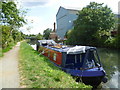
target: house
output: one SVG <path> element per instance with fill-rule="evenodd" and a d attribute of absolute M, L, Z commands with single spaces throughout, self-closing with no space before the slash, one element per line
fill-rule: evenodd
<path fill-rule="evenodd" d="M 67 9 L 63 7 L 60 6 L 60 7 L 56 15 L 56 17 L 57 27 L 56 32 L 59 38 L 60 39 L 64 39 L 64 37 L 67 31 L 73 28 L 73 21 L 77 19 L 77 14 L 79 10 L 71 9 Z"/>

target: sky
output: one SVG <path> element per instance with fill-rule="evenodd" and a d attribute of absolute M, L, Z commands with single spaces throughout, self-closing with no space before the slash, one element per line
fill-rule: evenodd
<path fill-rule="evenodd" d="M 17 0 L 18 4 L 17 3 L 18 8 L 21 8 L 28 11 L 27 12 L 25 19 L 26 18 L 28 23 L 19 29 L 25 34 L 36 34 L 40 33 L 43 34 L 43 31 L 48 28 L 49 28 L 53 29 L 54 25 L 53 27 L 54 22 L 56 22 L 56 15 L 60 6 L 67 8 L 77 9 L 77 10 L 79 9 L 80 10 L 91 2 L 104 3 L 104 5 L 107 5 L 113 12 L 114 13 L 118 13 L 118 3 L 120 0 Z"/>

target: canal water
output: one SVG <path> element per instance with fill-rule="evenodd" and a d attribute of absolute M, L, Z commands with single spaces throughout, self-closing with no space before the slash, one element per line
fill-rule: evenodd
<path fill-rule="evenodd" d="M 103 82 L 102 84 L 102 88 L 119 88 L 120 90 L 120 80 L 119 82 L 120 78 L 120 66 L 119 65 L 120 61 L 119 56 L 120 58 L 120 51 L 111 49 L 102 48 L 98 48 L 98 52 L 103 66 L 107 74 L 108 82 L 104 84 Z"/>
<path fill-rule="evenodd" d="M 119 63 L 120 65 L 120 51 L 111 49 L 102 48 L 98 48 L 98 53 L 100 57 L 101 62 L 103 66 L 103 67 L 105 70 L 107 74 L 108 82 L 106 83 L 101 83 L 101 86 L 99 87 L 106 88 L 119 88 L 120 90 L 120 68 Z M 33 41 L 29 43 L 34 49 L 35 51 L 36 49 L 36 43 L 37 42 Z"/>

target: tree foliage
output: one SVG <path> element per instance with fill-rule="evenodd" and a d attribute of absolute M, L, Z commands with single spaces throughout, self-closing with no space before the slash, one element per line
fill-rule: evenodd
<path fill-rule="evenodd" d="M 40 33 L 39 32 L 36 36 L 37 39 L 40 40 L 43 38 L 42 34 Z"/>
<path fill-rule="evenodd" d="M 1 5 L 2 3 L 2 9 L 0 21 L 1 25 L 0 26 L 2 29 L 2 48 L 5 49 L 12 46 L 17 42 L 23 39 L 24 38 L 24 34 L 20 31 L 17 29 L 22 26 L 24 26 L 22 25 L 26 23 L 26 22 L 24 18 L 24 13 L 25 15 L 24 11 L 19 11 L 21 10 L 17 9 L 17 4 L 16 6 L 15 2 L 12 1 L 2 0 Z"/>
<path fill-rule="evenodd" d="M 91 2 L 90 5 L 87 6 L 80 11 L 79 10 L 78 18 L 75 22 L 75 29 L 79 29 L 79 26 L 81 26 L 81 24 L 87 29 L 93 29 L 93 32 L 97 30 L 110 30 L 111 28 L 112 27 L 113 27 L 115 23 L 114 24 L 115 20 L 114 15 L 111 10 L 111 9 L 106 6 L 103 6 L 103 2 L 102 4 L 94 3 L 96 2 Z"/>
<path fill-rule="evenodd" d="M 85 7 L 80 11 L 78 13 L 78 17 L 74 22 L 74 29 L 73 29 L 68 37 L 68 42 L 70 43 L 74 41 L 73 45 L 74 44 L 91 45 L 98 45 L 102 44 L 107 40 L 110 35 L 110 30 L 114 29 L 115 24 L 115 20 L 114 15 L 111 10 L 111 9 L 107 7 L 109 6 L 103 6 L 103 2 L 102 4 L 99 4 L 95 2 L 91 2 L 90 4 Z"/>
<path fill-rule="evenodd" d="M 20 13 L 22 12 L 18 10 L 20 9 L 17 9 L 17 7 L 15 3 L 13 2 L 2 2 L 2 14 L 1 12 L 2 17 L 1 20 L 4 25 L 10 25 L 15 27 L 18 26 L 16 27 L 21 27 L 25 22 L 26 24 L 24 17 L 19 15 L 22 15 Z"/>
<path fill-rule="evenodd" d="M 2 48 L 4 49 L 10 46 L 13 46 L 15 43 L 24 39 L 24 34 L 20 31 L 13 29 L 12 28 L 11 26 L 2 26 Z M 11 28 L 12 29 L 12 33 L 11 30 Z"/>
<path fill-rule="evenodd" d="M 45 30 L 44 29 L 43 36 L 45 39 L 49 39 L 49 36 L 52 31 L 52 29 L 48 28 Z"/>
<path fill-rule="evenodd" d="M 27 38 L 32 38 L 37 40 L 41 40 L 43 37 L 44 36 L 40 33 L 36 34 L 35 36 L 35 34 L 31 34 L 24 36 Z"/>
<path fill-rule="evenodd" d="M 9 26 L 2 26 L 2 47 L 5 48 L 11 44 L 12 41 L 13 43 L 13 39 L 11 34 L 10 36 L 11 32 L 11 27 Z"/>

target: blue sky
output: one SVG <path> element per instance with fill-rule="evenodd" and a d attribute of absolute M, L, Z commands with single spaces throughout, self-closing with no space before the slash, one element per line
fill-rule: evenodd
<path fill-rule="evenodd" d="M 26 15 L 26 19 L 28 19 L 28 24 L 23 26 L 23 27 L 19 29 L 23 31 L 23 33 L 28 34 L 35 34 L 40 33 L 42 34 L 44 30 L 48 28 L 52 28 L 53 30 L 53 23 L 56 22 L 56 14 L 60 6 L 62 6 L 66 8 L 77 9 L 81 9 L 87 5 L 91 2 L 95 1 L 96 2 L 100 3 L 104 3 L 104 5 L 106 5 L 111 8 L 111 9 L 114 13 L 118 13 L 118 4 L 119 0 L 16 0 L 19 2 L 18 7 L 22 7 L 24 9 L 28 9 L 28 11 Z M 30 30 L 27 30 L 28 29 Z"/>

